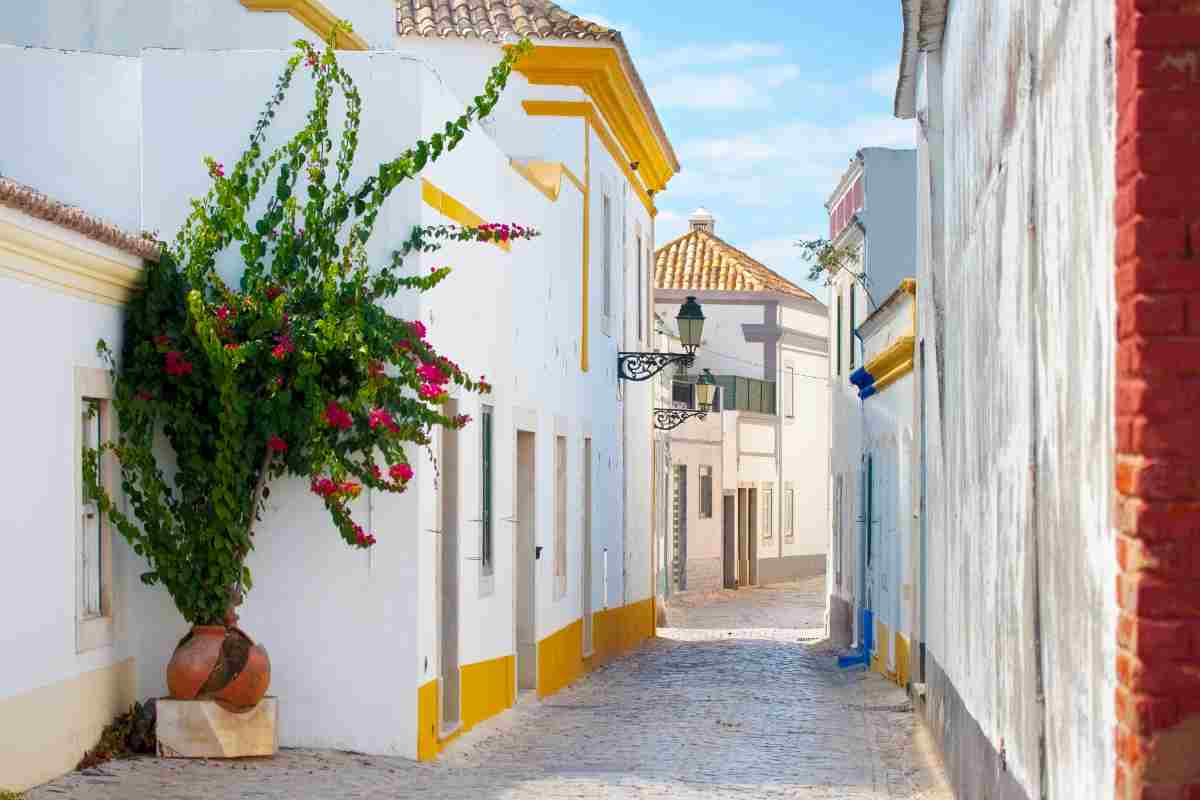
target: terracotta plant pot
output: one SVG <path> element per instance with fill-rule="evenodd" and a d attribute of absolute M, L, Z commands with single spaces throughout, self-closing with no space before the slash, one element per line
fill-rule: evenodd
<path fill-rule="evenodd" d="M 240 628 L 220 626 L 194 626 L 178 645 L 167 667 L 167 685 L 172 698 L 182 700 L 215 700 L 233 709 L 254 707 L 265 695 L 270 683 L 270 662 L 265 648 L 255 643 Z"/>

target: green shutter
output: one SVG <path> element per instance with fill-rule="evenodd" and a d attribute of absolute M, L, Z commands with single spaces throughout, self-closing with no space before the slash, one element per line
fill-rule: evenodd
<path fill-rule="evenodd" d="M 856 351 L 854 344 L 855 318 L 855 293 L 853 284 L 850 289 L 849 302 L 849 335 L 848 339 L 849 349 L 849 366 L 853 370 L 855 366 Z"/>
<path fill-rule="evenodd" d="M 492 428 L 493 409 L 484 408 L 481 417 L 481 521 L 482 529 L 481 552 L 482 563 L 485 568 L 490 568 L 492 564 L 492 448 L 493 441 Z"/>

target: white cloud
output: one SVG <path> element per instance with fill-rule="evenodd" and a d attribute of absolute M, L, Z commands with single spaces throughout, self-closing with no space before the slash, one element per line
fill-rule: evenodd
<path fill-rule="evenodd" d="M 684 108 L 696 110 L 735 110 L 770 107 L 772 100 L 771 92 L 796 80 L 800 75 L 799 67 L 789 64 L 778 64 L 752 68 L 739 72 L 703 73 L 687 72 L 671 76 L 651 85 L 649 91 L 656 106 L 662 108 Z"/>
<path fill-rule="evenodd" d="M 647 71 L 660 72 L 687 67 L 707 66 L 717 64 L 726 64 L 768 59 L 777 59 L 785 56 L 786 50 L 781 44 L 762 42 L 731 42 L 720 46 L 690 44 L 656 54 L 651 62 L 646 65 Z"/>
<path fill-rule="evenodd" d="M 890 97 L 894 96 L 898 80 L 898 70 L 895 64 L 883 66 L 858 80 L 858 85 L 875 92 L 885 97 Z"/>

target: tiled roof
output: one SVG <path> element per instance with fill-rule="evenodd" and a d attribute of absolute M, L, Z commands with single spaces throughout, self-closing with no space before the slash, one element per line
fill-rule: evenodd
<path fill-rule="evenodd" d="M 696 229 L 668 243 L 656 251 L 655 268 L 655 284 L 658 289 L 682 290 L 780 293 L 816 301 L 814 296 L 787 280 L 756 260 L 706 230 Z"/>
<path fill-rule="evenodd" d="M 571 39 L 621 42 L 619 32 L 581 18 L 566 11 L 548 0 L 396 0 L 397 30 L 401 36 L 445 37 L 476 38 L 498 42 L 509 36 L 549 39 Z"/>
<path fill-rule="evenodd" d="M 89 238 L 145 259 L 157 261 L 159 256 L 159 245 L 148 239 L 128 232 L 80 209 L 52 199 L 31 187 L 0 175 L 0 205 L 7 206 L 73 231 Z"/>

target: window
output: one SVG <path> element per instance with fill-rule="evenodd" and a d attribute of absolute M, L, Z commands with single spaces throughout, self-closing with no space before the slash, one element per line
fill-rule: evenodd
<path fill-rule="evenodd" d="M 644 333 L 643 282 L 644 284 L 642 249 L 642 239 L 639 231 L 635 238 L 635 244 L 637 252 L 636 259 L 636 273 L 637 331 L 636 336 L 638 340 L 642 340 Z"/>
<path fill-rule="evenodd" d="M 604 194 L 602 200 L 602 241 L 603 245 L 602 258 L 602 316 L 606 319 L 611 318 L 612 313 L 612 204 L 609 195 Z"/>
<path fill-rule="evenodd" d="M 76 549 L 77 600 L 76 617 L 76 651 L 81 652 L 109 645 L 113 642 L 111 522 L 100 509 L 99 498 L 87 489 L 84 474 L 85 459 L 95 458 L 97 480 L 112 499 L 118 485 L 116 463 L 110 454 L 99 454 L 99 448 L 113 437 L 112 384 L 110 373 L 101 369 L 77 368 L 75 374 L 78 402 L 76 429 L 78 461 L 75 468 L 78 475 Z"/>
<path fill-rule="evenodd" d="M 773 486 L 769 484 L 764 484 L 761 491 L 761 522 L 762 536 L 763 540 L 771 540 L 774 534 L 773 525 Z"/>
<path fill-rule="evenodd" d="M 836 375 L 840 376 L 842 373 L 842 314 L 843 298 L 841 293 L 839 292 L 836 305 L 836 326 L 834 338 L 836 342 Z"/>
<path fill-rule="evenodd" d="M 851 284 L 849 294 L 849 330 L 848 334 L 849 356 L 849 367 L 853 370 L 855 366 L 855 357 L 856 353 L 854 340 L 855 322 L 855 292 L 853 284 Z"/>
<path fill-rule="evenodd" d="M 700 492 L 699 503 L 700 503 L 699 514 L 700 518 L 711 518 L 713 514 L 713 489 L 712 466 L 699 466 L 699 488 Z"/>
<path fill-rule="evenodd" d="M 481 454 L 480 460 L 481 468 L 481 559 L 484 574 L 492 574 L 494 570 L 493 551 L 493 423 L 494 408 L 483 405 L 480 420 Z"/>
<path fill-rule="evenodd" d="M 794 418 L 795 414 L 794 404 L 795 382 L 795 371 L 794 364 L 790 363 L 785 363 L 783 395 L 784 416 L 788 418 Z"/>
<path fill-rule="evenodd" d="M 686 408 L 694 408 L 694 402 L 695 384 L 688 382 L 676 380 L 672 385 L 672 402 Z"/>
<path fill-rule="evenodd" d="M 786 483 L 784 489 L 782 501 L 782 533 L 785 542 L 793 542 L 795 537 L 795 492 L 793 483 Z"/>
<path fill-rule="evenodd" d="M 566 590 L 567 558 L 567 501 L 566 482 L 567 460 L 567 442 L 565 437 L 557 436 L 555 440 L 555 518 L 554 541 L 554 596 L 556 600 L 565 596 Z"/>

